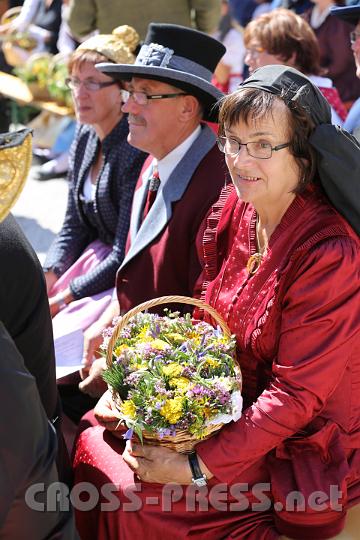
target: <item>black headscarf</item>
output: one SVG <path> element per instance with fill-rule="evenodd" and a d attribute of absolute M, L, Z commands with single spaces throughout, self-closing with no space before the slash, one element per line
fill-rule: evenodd
<path fill-rule="evenodd" d="M 317 155 L 317 169 L 321 184 L 331 203 L 348 221 L 360 237 L 360 144 L 354 137 L 340 127 L 331 124 L 331 110 L 329 104 L 316 85 L 312 83 L 310 79 L 295 69 L 280 65 L 269 65 L 258 69 L 247 79 L 238 88 L 257 88 L 278 96 L 291 108 L 292 103 L 302 107 L 312 119 L 316 127 L 309 139 L 310 143 Z"/>

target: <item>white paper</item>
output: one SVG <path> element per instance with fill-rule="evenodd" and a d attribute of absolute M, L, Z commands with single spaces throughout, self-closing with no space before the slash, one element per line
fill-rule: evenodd
<path fill-rule="evenodd" d="M 81 362 L 83 353 L 83 343 L 84 339 L 82 330 L 76 330 L 65 335 L 54 339 L 56 363 L 56 375 L 58 379 L 68 374 L 79 370 L 81 366 Z"/>

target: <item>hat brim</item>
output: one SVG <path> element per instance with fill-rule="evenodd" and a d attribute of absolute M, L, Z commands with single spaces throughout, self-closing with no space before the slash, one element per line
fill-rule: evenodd
<path fill-rule="evenodd" d="M 156 80 L 170 84 L 196 97 L 204 107 L 204 120 L 212 122 L 217 122 L 218 118 L 218 108 L 217 104 L 224 94 L 212 84 L 197 76 L 189 73 L 168 68 L 162 68 L 154 66 L 141 66 L 122 64 L 104 63 L 96 64 L 96 68 L 103 72 L 116 79 L 129 81 L 133 77 Z"/>
<path fill-rule="evenodd" d="M 337 7 L 333 7 L 330 11 L 331 15 L 335 16 L 355 26 L 357 25 L 360 19 L 360 4 L 355 6 Z"/>

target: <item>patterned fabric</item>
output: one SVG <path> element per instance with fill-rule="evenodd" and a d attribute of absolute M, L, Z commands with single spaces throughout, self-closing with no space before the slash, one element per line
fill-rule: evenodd
<path fill-rule="evenodd" d="M 132 147 L 127 143 L 128 127 L 127 119 L 125 116 L 102 142 L 103 164 L 98 176 L 95 198 L 90 208 L 82 202 L 83 185 L 91 167 L 95 161 L 100 142 L 94 129 L 89 126 L 80 126 L 76 134 L 71 153 L 70 163 L 68 204 L 63 227 L 53 243 L 45 260 L 44 270 L 52 269 L 59 277 L 72 265 L 91 242 L 96 239 L 114 247 L 108 257 L 89 273 L 75 278 L 69 286 L 75 299 L 99 293 L 114 286 L 116 272 L 123 258 L 130 217 L 131 204 L 136 182 L 146 154 Z"/>
<path fill-rule="evenodd" d="M 148 191 L 145 203 L 143 215 L 143 221 L 149 212 L 155 200 L 160 184 L 159 172 L 158 171 L 154 169 L 151 176 L 148 181 L 149 184 Z"/>
<path fill-rule="evenodd" d="M 347 111 L 344 104 L 341 100 L 339 93 L 335 87 L 327 88 L 319 86 L 320 90 L 329 103 L 339 116 L 343 123 L 346 119 L 347 115 Z"/>

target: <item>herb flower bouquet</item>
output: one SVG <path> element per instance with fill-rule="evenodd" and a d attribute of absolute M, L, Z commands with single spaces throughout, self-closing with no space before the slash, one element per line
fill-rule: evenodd
<path fill-rule="evenodd" d="M 241 389 L 241 373 L 235 361 L 235 341 L 225 323 L 213 308 L 199 300 L 178 296 L 168 296 L 145 302 L 135 308 L 119 319 L 114 328 L 105 331 L 102 348 L 106 353 L 108 367 L 103 377 L 111 389 L 118 412 L 119 422 L 129 427 L 124 438 L 131 438 L 135 433 L 142 442 L 167 446 L 181 452 L 190 452 L 197 442 L 209 437 L 226 423 L 240 419 L 242 406 Z M 206 322 L 194 323 L 189 314 L 183 316 L 167 311 L 165 316 L 140 312 L 153 306 L 169 302 L 190 303 L 208 311 L 221 326 L 214 328 Z"/>

